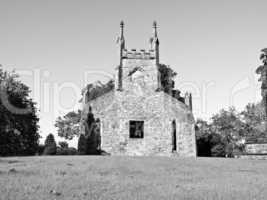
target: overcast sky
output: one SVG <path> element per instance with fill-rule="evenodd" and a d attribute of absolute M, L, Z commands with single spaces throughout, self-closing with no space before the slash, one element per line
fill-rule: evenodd
<path fill-rule="evenodd" d="M 114 74 L 114 69 L 118 64 L 118 51 L 116 43 L 116 39 L 119 33 L 119 23 L 122 18 L 125 23 L 126 48 L 149 49 L 149 38 L 152 34 L 152 23 L 155 19 L 159 25 L 160 52 L 160 62 L 170 65 L 178 74 L 175 86 L 184 92 L 188 90 L 193 93 L 193 106 L 195 117 L 207 119 L 224 107 L 234 106 L 242 110 L 247 103 L 260 101 L 260 86 L 255 75 L 255 70 L 260 64 L 259 58 L 260 50 L 267 46 L 267 1 L 232 0 L 188 1 L 163 1 L 148 0 L 144 1 L 124 0 L 119 1 L 67 0 L 48 0 L 44 1 L 32 0 L 15 1 L 9 0 L 0 0 L 0 62 L 6 70 L 16 69 L 21 75 L 21 79 L 30 86 L 34 100 L 38 103 L 40 120 L 41 134 L 44 138 L 49 132 L 56 133 L 54 126 L 56 117 L 69 111 L 77 109 L 80 91 L 84 84 L 97 79 L 106 80 Z"/>

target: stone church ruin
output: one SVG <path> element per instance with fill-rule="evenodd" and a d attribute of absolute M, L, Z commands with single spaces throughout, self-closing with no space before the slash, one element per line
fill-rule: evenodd
<path fill-rule="evenodd" d="M 181 97 L 180 91 L 172 88 L 169 92 L 164 91 L 161 82 L 161 74 L 159 68 L 160 62 L 159 41 L 156 21 L 153 25 L 153 35 L 150 41 L 150 49 L 138 51 L 134 49 L 130 50 L 126 49 L 124 34 L 124 22 L 120 23 L 120 36 L 118 40 L 119 46 L 119 64 L 116 70 L 114 89 L 106 93 L 101 96 L 89 101 L 87 97 L 88 91 L 83 93 L 83 118 L 85 124 L 89 109 L 94 114 L 95 118 L 99 119 L 99 130 L 101 137 L 101 149 L 112 155 L 159 155 L 196 156 L 195 127 L 195 123 L 192 111 L 192 95 L 188 93 Z"/>

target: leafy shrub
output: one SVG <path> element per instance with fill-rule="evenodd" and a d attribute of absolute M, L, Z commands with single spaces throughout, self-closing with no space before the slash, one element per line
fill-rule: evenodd
<path fill-rule="evenodd" d="M 87 142 L 84 134 L 81 134 L 78 141 L 78 154 L 81 155 L 85 155 L 86 154 L 86 150 L 87 144 L 86 145 Z"/>
<path fill-rule="evenodd" d="M 221 143 L 214 145 L 211 150 L 211 155 L 214 157 L 225 157 L 225 146 Z"/>
<path fill-rule="evenodd" d="M 177 74 L 170 66 L 163 64 L 159 64 L 159 68 L 161 84 L 163 91 L 169 94 L 170 94 L 170 93 L 174 87 L 174 78 L 175 78 Z"/>
<path fill-rule="evenodd" d="M 53 134 L 49 134 L 46 139 L 45 142 L 45 146 L 44 153 L 42 154 L 47 155 L 55 155 L 57 151 L 57 148 L 55 140 Z"/>
<path fill-rule="evenodd" d="M 71 147 L 69 148 L 68 149 L 68 155 L 77 155 L 78 153 L 76 148 Z"/>
<path fill-rule="evenodd" d="M 103 84 L 103 83 L 99 81 L 95 83 L 91 83 L 86 86 L 82 91 L 82 95 L 86 94 L 86 100 L 87 102 L 95 99 L 113 90 L 115 85 L 114 82 L 114 80 L 109 80 L 108 82 Z"/>
<path fill-rule="evenodd" d="M 67 149 L 68 147 L 68 143 L 64 141 L 60 141 L 62 142 L 59 142 L 59 146 L 64 149 Z"/>
<path fill-rule="evenodd" d="M 39 155 L 43 155 L 45 147 L 45 145 L 39 144 L 38 147 L 37 154 Z"/>
<path fill-rule="evenodd" d="M 57 147 L 57 150 L 56 155 L 77 155 L 77 150 L 76 149 L 72 147 L 68 148 L 65 148 Z"/>

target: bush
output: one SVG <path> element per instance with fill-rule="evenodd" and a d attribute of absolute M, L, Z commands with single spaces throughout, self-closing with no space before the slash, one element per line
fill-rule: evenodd
<path fill-rule="evenodd" d="M 57 148 L 55 147 L 49 146 L 51 147 L 45 147 L 43 154 L 44 155 L 56 155 L 57 151 Z"/>
<path fill-rule="evenodd" d="M 81 134 L 78 141 L 78 154 L 81 155 L 85 155 L 86 153 L 86 149 L 87 145 L 86 142 L 87 144 L 86 138 L 84 134 Z"/>
<path fill-rule="evenodd" d="M 39 155 L 43 155 L 45 147 L 45 145 L 39 144 L 38 147 L 37 154 Z"/>
<path fill-rule="evenodd" d="M 77 155 L 78 154 L 77 149 L 76 149 L 72 147 L 68 148 L 68 155 Z"/>
<path fill-rule="evenodd" d="M 211 155 L 214 157 L 225 157 L 225 146 L 221 143 L 214 145 L 211 150 Z"/>
<path fill-rule="evenodd" d="M 72 147 L 68 148 L 65 148 L 57 147 L 57 150 L 56 155 L 77 155 L 77 150 L 76 149 Z"/>
<path fill-rule="evenodd" d="M 68 155 L 68 149 L 60 148 L 62 147 L 57 147 L 56 154 L 57 155 Z"/>
<path fill-rule="evenodd" d="M 55 155 L 57 151 L 57 148 L 55 140 L 53 134 L 49 134 L 46 139 L 45 142 L 45 146 L 44 153 L 42 154 L 47 155 Z"/>
<path fill-rule="evenodd" d="M 203 138 L 198 138 L 196 142 L 197 142 L 197 156 L 204 157 L 210 157 L 211 155 L 211 150 L 210 137 L 207 137 Z"/>
<path fill-rule="evenodd" d="M 62 142 L 59 142 L 59 146 L 64 149 L 67 149 L 68 147 L 68 143 L 64 141 L 60 141 Z"/>

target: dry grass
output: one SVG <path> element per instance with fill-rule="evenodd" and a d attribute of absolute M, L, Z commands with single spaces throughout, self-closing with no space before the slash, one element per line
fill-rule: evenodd
<path fill-rule="evenodd" d="M 205 199 L 224 199 L 228 200 L 241 199 L 267 199 L 267 161 L 261 160 L 249 160 L 227 159 L 208 158 L 186 159 L 159 157 L 105 157 L 83 156 L 68 156 L 62 157 L 56 156 L 54 157 L 38 157 L 0 158 L 0 199 L 7 200 L 24 200 L 71 199 L 106 199 L 123 200 L 142 199 L 146 200 L 153 199 L 194 199 L 198 200 Z"/>

